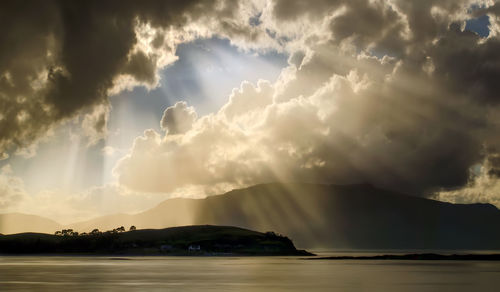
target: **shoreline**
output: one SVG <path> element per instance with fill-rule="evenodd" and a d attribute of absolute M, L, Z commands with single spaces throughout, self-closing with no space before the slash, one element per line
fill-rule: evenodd
<path fill-rule="evenodd" d="M 452 254 L 422 253 L 416 253 L 412 254 L 389 254 L 370 256 L 335 256 L 319 257 L 303 258 L 309 260 L 401 260 L 424 261 L 500 261 L 500 253 L 490 254 Z"/>
<path fill-rule="evenodd" d="M 246 254 L 233 254 L 197 255 L 195 254 L 191 255 L 177 254 L 179 255 L 171 254 L 80 254 L 70 254 L 66 253 L 60 254 L 49 254 L 45 253 L 39 254 L 28 254 L 24 253 L 22 254 L 0 254 L 0 257 L 67 257 L 83 258 L 87 257 L 104 258 L 108 258 L 111 260 L 129 260 L 128 258 L 150 257 L 167 258 L 224 258 L 239 257 L 243 258 L 260 257 L 264 257 L 268 258 L 275 257 L 291 257 L 300 259 L 308 255 L 300 254 L 278 254 L 274 255 L 266 254 L 258 254 L 254 255 Z M 317 255 L 314 254 L 309 255 L 309 256 L 313 257 Z"/>

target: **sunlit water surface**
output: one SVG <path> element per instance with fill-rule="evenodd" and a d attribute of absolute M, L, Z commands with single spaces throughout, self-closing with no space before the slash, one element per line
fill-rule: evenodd
<path fill-rule="evenodd" d="M 0 291 L 24 290 L 29 291 L 114 291 L 118 290 L 153 291 L 311 291 L 500 291 L 500 262 L 432 261 L 413 261 L 307 260 L 302 258 L 284 257 L 134 257 L 121 258 L 100 257 L 0 257 Z"/>

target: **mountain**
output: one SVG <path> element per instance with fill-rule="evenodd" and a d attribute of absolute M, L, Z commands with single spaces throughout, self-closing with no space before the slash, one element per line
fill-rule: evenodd
<path fill-rule="evenodd" d="M 367 184 L 355 185 L 283 184 L 274 183 L 260 185 L 231 191 L 225 194 L 201 199 L 170 199 L 147 211 L 134 215 L 113 215 L 71 225 L 70 228 L 81 231 L 87 231 L 97 228 L 104 230 L 133 225 L 139 228 L 163 228 L 171 226 L 192 225 L 228 225 L 262 231 L 273 230 L 291 237 L 298 246 L 305 248 L 318 247 L 335 248 L 386 249 L 500 249 L 500 211 L 491 204 L 454 204 L 405 195 L 377 188 Z"/>
<path fill-rule="evenodd" d="M 62 225 L 50 219 L 39 216 L 16 213 L 10 213 L 6 214 L 0 214 L 0 234 L 9 234 L 23 232 L 34 232 L 53 233 L 57 230 L 61 230 Z"/>

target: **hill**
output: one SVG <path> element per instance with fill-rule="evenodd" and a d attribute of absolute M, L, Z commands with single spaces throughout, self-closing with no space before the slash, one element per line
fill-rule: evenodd
<path fill-rule="evenodd" d="M 453 204 L 422 198 L 409 196 L 377 188 L 366 184 L 358 185 L 281 184 L 275 183 L 259 185 L 231 191 L 225 194 L 201 199 L 170 199 L 147 211 L 134 215 L 115 215 L 71 225 L 70 228 L 81 231 L 88 231 L 94 228 L 111 229 L 121 225 L 127 226 L 134 225 L 140 228 L 161 228 L 172 226 L 200 224 L 229 225 L 263 231 L 272 230 L 291 236 L 297 245 L 303 247 L 349 248 L 370 249 L 500 249 L 500 211 L 491 204 Z"/>
<path fill-rule="evenodd" d="M 54 235 L 38 233 L 25 233 L 9 235 L 0 235 L 0 254 L 91 254 L 148 255 L 284 255 L 311 255 L 307 252 L 297 250 L 290 239 L 272 232 L 262 233 L 240 228 L 224 226 L 185 226 L 156 230 L 152 229 L 146 230 L 137 230 L 126 232 L 112 232 L 85 234 Z"/>
<path fill-rule="evenodd" d="M 0 214 L 0 233 L 6 234 L 10 234 L 20 232 L 34 232 L 53 233 L 57 230 L 61 229 L 62 225 L 50 219 L 39 216 L 16 213 L 10 213 L 6 214 Z"/>

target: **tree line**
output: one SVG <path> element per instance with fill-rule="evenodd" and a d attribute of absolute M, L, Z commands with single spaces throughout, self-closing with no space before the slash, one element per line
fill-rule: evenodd
<path fill-rule="evenodd" d="M 103 232 L 98 229 L 97 228 L 92 230 L 91 232 L 87 233 L 86 232 L 80 233 L 71 229 L 63 229 L 59 231 L 56 231 L 54 234 L 58 236 L 87 236 L 91 235 L 96 236 L 94 235 L 109 234 L 115 234 L 125 232 L 126 230 L 124 226 L 120 226 L 120 227 L 110 230 L 106 231 Z M 137 229 L 134 225 L 130 226 L 129 231 L 133 231 L 137 230 Z"/>

